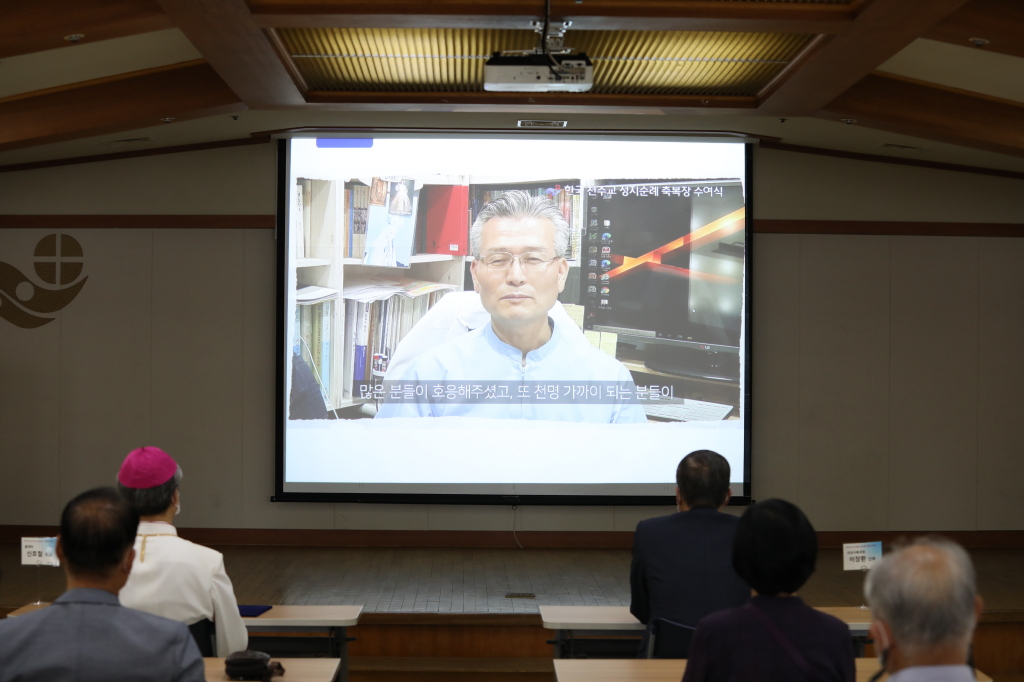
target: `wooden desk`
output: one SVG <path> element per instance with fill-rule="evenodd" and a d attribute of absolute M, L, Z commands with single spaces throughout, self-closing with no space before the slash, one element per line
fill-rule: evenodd
<path fill-rule="evenodd" d="M 271 660 L 280 662 L 286 671 L 284 677 L 275 679 L 286 680 L 290 682 L 332 682 L 338 674 L 340 663 L 339 659 L 325 658 L 276 658 Z M 227 682 L 231 679 L 225 674 L 225 658 L 204 658 L 205 678 L 208 682 Z"/>
<path fill-rule="evenodd" d="M 555 659 L 572 658 L 572 635 L 586 636 L 601 635 L 608 636 L 617 634 L 623 637 L 630 637 L 644 631 L 645 627 L 630 613 L 628 607 L 607 607 L 540 605 L 539 610 L 544 628 L 556 630 Z M 822 607 L 818 610 L 838 618 L 848 625 L 852 636 L 858 638 L 867 637 L 871 622 L 871 610 L 857 607 Z M 856 646 L 859 653 L 863 655 L 863 641 Z"/>
<path fill-rule="evenodd" d="M 676 659 L 666 659 L 654 660 L 632 659 L 576 660 L 555 660 L 554 665 L 557 682 L 680 682 L 686 667 L 686 660 Z M 872 658 L 855 659 L 857 682 L 867 682 L 879 669 L 878 659 Z M 978 681 L 991 682 L 991 678 L 976 670 Z M 888 676 L 884 676 L 880 679 L 885 680 Z"/>
<path fill-rule="evenodd" d="M 7 615 L 8 618 L 12 618 L 18 616 L 28 614 L 46 607 L 51 604 L 48 602 L 44 602 L 40 604 L 29 604 L 19 608 L 11 612 Z"/>

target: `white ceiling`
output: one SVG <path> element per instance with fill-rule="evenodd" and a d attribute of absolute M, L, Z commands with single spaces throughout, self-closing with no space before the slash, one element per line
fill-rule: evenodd
<path fill-rule="evenodd" d="M 983 48 L 956 45 L 925 39 L 918 39 L 879 67 L 879 71 L 1008 100 L 1024 103 L 1024 59 L 988 51 Z"/>

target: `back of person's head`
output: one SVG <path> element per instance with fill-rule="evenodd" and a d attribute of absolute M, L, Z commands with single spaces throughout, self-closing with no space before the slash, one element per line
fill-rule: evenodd
<path fill-rule="evenodd" d="M 148 446 L 134 450 L 127 455 L 117 476 L 117 486 L 122 495 L 137 509 L 140 516 L 145 517 L 160 515 L 167 511 L 172 503 L 175 491 L 179 488 L 182 477 L 182 469 L 167 453 L 156 447 Z"/>
<path fill-rule="evenodd" d="M 105 578 L 124 558 L 126 552 L 133 547 L 139 521 L 138 511 L 116 490 L 110 487 L 100 487 L 80 494 L 67 504 L 63 511 L 60 526 L 60 538 L 63 558 L 69 571 L 74 575 L 96 578 Z"/>
<path fill-rule="evenodd" d="M 723 504 L 729 489 L 731 470 L 729 463 L 722 455 L 710 450 L 699 450 L 686 455 L 677 467 L 676 478 L 681 497 L 689 508 L 709 507 L 717 509 Z"/>
<path fill-rule="evenodd" d="M 815 570 L 818 547 L 816 532 L 804 513 L 796 505 L 780 499 L 769 499 L 749 507 L 740 519 L 735 535 L 732 558 L 734 570 L 752 588 L 762 595 L 792 594 L 802 587 Z"/>
<path fill-rule="evenodd" d="M 971 559 L 960 545 L 942 538 L 921 538 L 888 554 L 871 569 L 864 584 L 865 595 L 874 617 L 888 623 L 894 639 L 905 650 L 924 650 L 944 644 L 962 644 L 966 648 L 975 627 L 975 605 L 976 595 L 975 572 Z"/>

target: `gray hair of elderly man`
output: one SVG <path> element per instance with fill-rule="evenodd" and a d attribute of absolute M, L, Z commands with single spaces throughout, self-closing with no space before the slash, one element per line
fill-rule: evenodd
<path fill-rule="evenodd" d="M 555 230 L 553 247 L 555 256 L 560 257 L 566 253 L 571 236 L 571 229 L 558 206 L 545 196 L 532 196 L 525 191 L 513 190 L 504 193 L 496 199 L 485 205 L 478 215 L 470 230 L 470 253 L 475 258 L 481 257 L 483 226 L 490 220 L 496 218 L 545 218 L 551 221 Z"/>
<path fill-rule="evenodd" d="M 937 646 L 962 643 L 966 650 L 975 626 L 976 583 L 974 567 L 966 551 L 959 544 L 940 538 L 921 538 L 896 550 L 882 559 L 868 574 L 864 589 L 866 598 L 874 616 L 888 623 L 894 639 L 903 650 L 921 652 Z"/>

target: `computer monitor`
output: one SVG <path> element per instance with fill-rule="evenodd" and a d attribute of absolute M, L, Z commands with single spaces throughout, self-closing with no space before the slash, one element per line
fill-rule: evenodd
<path fill-rule="evenodd" d="M 584 329 L 618 334 L 618 342 L 630 344 L 644 351 L 644 364 L 650 369 L 662 373 L 730 381 L 739 381 L 745 242 L 744 188 L 739 178 L 693 179 L 646 181 L 598 180 L 587 192 L 581 265 L 581 299 L 585 307 Z"/>

